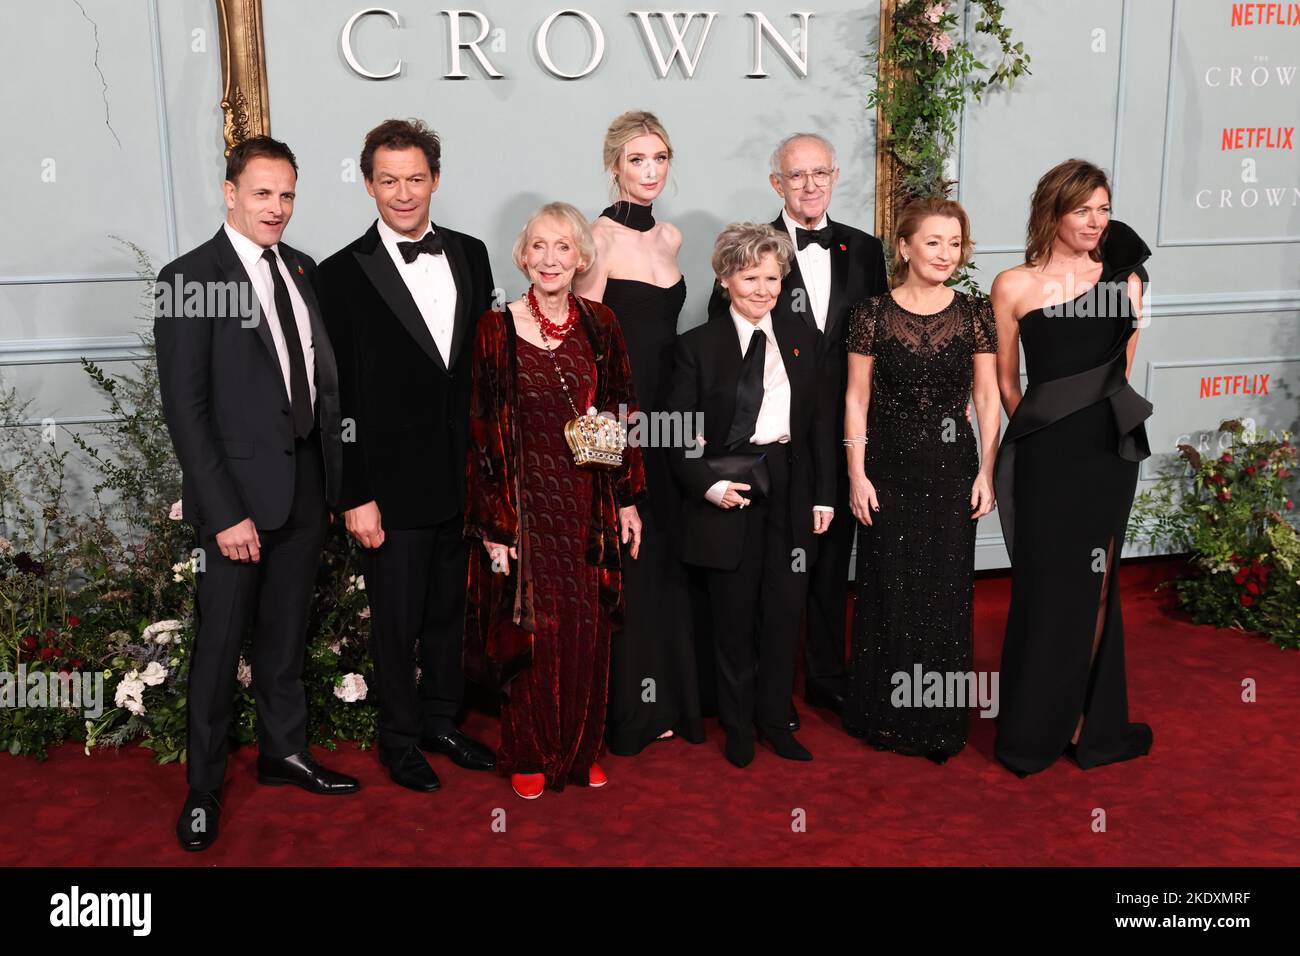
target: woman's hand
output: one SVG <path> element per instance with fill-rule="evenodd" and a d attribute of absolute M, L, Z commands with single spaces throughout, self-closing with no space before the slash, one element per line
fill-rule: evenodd
<path fill-rule="evenodd" d="M 977 520 L 981 517 L 990 513 L 995 508 L 995 498 L 990 479 L 981 471 L 973 483 L 971 496 L 972 520 Z"/>
<path fill-rule="evenodd" d="M 850 504 L 852 512 L 859 522 L 869 526 L 872 524 L 871 512 L 880 510 L 876 490 L 870 480 L 865 475 L 860 477 L 850 476 Z"/>
<path fill-rule="evenodd" d="M 629 544 L 629 554 L 634 561 L 638 556 L 642 530 L 642 523 L 637 509 L 634 505 L 619 509 L 619 519 L 622 543 Z"/>
<path fill-rule="evenodd" d="M 488 541 L 484 539 L 483 544 L 488 554 L 494 573 L 507 573 L 509 568 L 508 560 L 518 560 L 517 548 L 503 544 Z"/>

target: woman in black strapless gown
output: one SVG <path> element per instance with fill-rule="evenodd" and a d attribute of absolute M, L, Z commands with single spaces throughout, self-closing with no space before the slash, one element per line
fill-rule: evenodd
<path fill-rule="evenodd" d="M 1118 565 L 1141 460 L 1150 454 L 1143 423 L 1153 408 L 1127 382 L 1128 346 L 1136 331 L 1127 281 L 1134 274 L 1145 283 L 1149 248 L 1126 224 L 1108 219 L 1109 187 L 1105 188 L 1099 248 L 1102 267 L 1099 283 L 1071 300 L 1026 312 L 1018 321 L 1029 384 L 1013 413 L 999 449 L 995 483 L 1001 523 L 1012 564 L 1012 594 L 1002 655 L 996 757 L 1021 776 L 1044 769 L 1066 753 L 1084 769 L 1147 754 L 1153 737 L 1148 725 L 1129 722 Z M 1106 177 L 1089 164 L 1072 174 Z M 1003 349 L 1016 350 L 1016 343 L 999 332 Z"/>

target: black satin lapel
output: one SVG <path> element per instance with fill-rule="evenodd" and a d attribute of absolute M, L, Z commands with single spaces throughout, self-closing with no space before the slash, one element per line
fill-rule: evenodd
<path fill-rule="evenodd" d="M 268 318 L 256 294 L 256 288 L 223 227 L 219 230 L 215 238 L 218 262 L 228 280 L 248 283 L 248 287 L 253 293 L 253 300 L 257 308 L 255 331 L 265 347 L 283 391 L 286 401 L 289 396 L 275 343 L 268 324 Z M 245 322 L 253 317 L 241 317 L 241 322 Z"/>
<path fill-rule="evenodd" d="M 447 367 L 416 304 L 384 245 L 381 241 L 370 255 L 358 251 L 354 254 L 360 266 L 395 316 L 411 336 L 435 363 L 446 372 Z"/>
<path fill-rule="evenodd" d="M 844 310 L 844 302 L 851 262 L 849 236 L 840 234 L 840 230 L 833 225 L 830 253 L 830 266 L 831 287 L 828 299 L 828 307 L 825 334 L 830 337 L 835 331 L 841 320 L 841 314 Z"/>
<path fill-rule="evenodd" d="M 458 238 L 447 232 L 440 232 L 444 245 L 444 253 L 450 266 L 456 290 L 456 302 L 452 341 L 450 347 L 450 365 L 454 367 L 467 338 L 467 333 L 473 317 L 469 314 L 471 294 L 470 278 L 468 265 L 463 248 Z"/>

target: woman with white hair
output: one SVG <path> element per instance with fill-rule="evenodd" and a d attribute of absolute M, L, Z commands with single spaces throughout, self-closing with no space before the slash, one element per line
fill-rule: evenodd
<path fill-rule="evenodd" d="M 641 524 L 636 505 L 645 490 L 640 448 L 626 447 L 618 412 L 637 409 L 625 345 L 617 321 L 608 308 L 572 294 L 574 276 L 589 267 L 595 251 L 590 231 L 579 210 L 566 203 L 549 203 L 533 214 L 515 242 L 514 262 L 532 283 L 525 295 L 480 317 L 476 336 L 470 418 L 466 535 L 483 540 L 470 567 L 466 636 L 466 671 L 488 678 L 504 689 L 497 768 L 510 775 L 516 794 L 529 800 L 572 783 L 600 788 L 608 779 L 596 761 L 603 751 L 611 632 L 622 619 L 620 544 L 635 561 L 640 547 Z"/>

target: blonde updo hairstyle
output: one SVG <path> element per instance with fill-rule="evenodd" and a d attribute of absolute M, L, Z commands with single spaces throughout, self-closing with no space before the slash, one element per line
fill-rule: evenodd
<path fill-rule="evenodd" d="M 610 176 L 610 201 L 616 201 L 620 195 L 617 167 L 629 142 L 642 135 L 657 135 L 666 147 L 670 163 L 674 155 L 672 144 L 665 127 L 654 114 L 648 111 L 628 111 L 615 118 L 608 128 L 603 145 L 603 161 L 605 170 Z"/>

